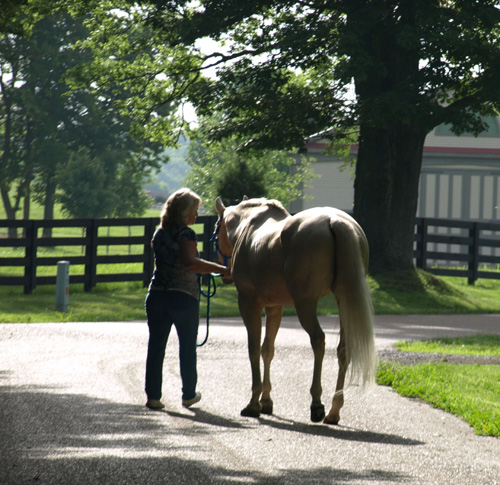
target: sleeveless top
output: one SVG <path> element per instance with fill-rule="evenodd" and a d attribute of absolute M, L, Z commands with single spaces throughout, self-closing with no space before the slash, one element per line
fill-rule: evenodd
<path fill-rule="evenodd" d="M 199 287 L 196 273 L 190 271 L 185 267 L 180 258 L 180 246 L 183 241 L 197 241 L 195 232 L 187 226 L 178 226 L 165 230 L 160 227 L 155 231 L 152 241 L 155 259 L 155 268 L 149 288 L 149 290 L 175 290 L 184 292 L 189 294 L 199 300 Z"/>

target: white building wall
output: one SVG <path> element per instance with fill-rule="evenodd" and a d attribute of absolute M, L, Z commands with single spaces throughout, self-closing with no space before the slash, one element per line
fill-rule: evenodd
<path fill-rule="evenodd" d="M 496 221 L 500 221 L 500 127 L 499 118 L 491 134 L 476 137 L 472 136 L 436 135 L 436 129 L 428 135 L 425 142 L 420 185 L 420 193 L 417 216 L 430 217 Z M 303 190 L 305 198 L 292 204 L 289 209 L 293 212 L 317 206 L 332 206 L 349 212 L 353 211 L 354 195 L 354 170 L 335 157 L 324 152 L 326 145 L 321 139 L 310 146 L 308 155 L 313 161 L 311 167 L 317 177 L 307 183 Z"/>
<path fill-rule="evenodd" d="M 477 137 L 466 135 L 460 137 L 448 134 L 438 135 L 435 130 L 427 136 L 424 149 L 417 216 L 421 217 L 500 222 L 500 125 L 499 120 L 488 133 Z M 316 206 L 332 206 L 348 212 L 353 212 L 354 194 L 354 176 L 352 167 L 346 167 L 343 161 L 323 152 L 326 145 L 320 140 L 311 146 L 308 154 L 314 161 L 311 166 L 316 177 L 303 188 L 305 198 L 290 205 L 290 211 L 295 212 Z M 457 252 L 465 249 L 454 245 L 446 248 L 441 244 L 432 244 L 427 248 L 431 251 L 450 251 Z M 460 235 L 462 231 L 455 228 L 439 228 L 440 233 Z M 485 254 L 500 257 L 500 249 L 484 249 Z M 482 236 L 487 238 L 489 233 Z"/>

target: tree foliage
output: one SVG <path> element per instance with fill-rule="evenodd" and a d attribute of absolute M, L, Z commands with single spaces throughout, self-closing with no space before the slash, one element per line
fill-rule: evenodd
<path fill-rule="evenodd" d="M 219 66 L 217 80 L 205 80 L 193 87 L 192 97 L 200 113 L 223 112 L 223 122 L 213 133 L 214 138 L 252 134 L 254 146 L 282 147 L 303 146 L 308 135 L 326 129 L 342 135 L 355 129 L 359 130 L 355 188 L 355 216 L 365 229 L 371 246 L 371 270 L 376 271 L 412 267 L 414 227 L 423 144 L 427 133 L 442 122 L 451 123 L 456 133 L 467 131 L 478 133 L 483 127 L 481 115 L 496 113 L 500 106 L 499 1 L 443 0 L 354 0 L 347 2 L 315 0 L 307 2 L 264 1 L 240 3 L 234 0 L 207 1 L 195 6 L 190 2 L 158 2 L 154 17 L 158 26 L 168 26 L 170 42 L 188 45 L 205 36 L 228 43 L 227 50 L 207 56 L 205 62 Z M 354 96 L 346 98 L 345 93 L 352 82 L 355 88 Z"/>
<path fill-rule="evenodd" d="M 113 97 L 113 107 L 117 112 L 131 120 L 129 132 L 132 136 L 148 138 L 153 141 L 158 141 L 167 147 L 176 145 L 182 132 L 182 115 L 178 110 L 187 100 L 187 94 L 189 89 L 199 76 L 200 60 L 191 54 L 192 49 L 181 45 L 171 46 L 163 30 L 158 28 L 147 16 L 152 7 L 145 4 L 116 0 L 105 0 L 81 5 L 77 3 L 74 12 L 82 14 L 81 7 L 87 14 L 84 23 L 92 34 L 79 42 L 79 47 L 91 50 L 93 54 L 93 60 L 87 64 L 82 64 L 72 69 L 67 79 L 71 86 L 76 89 L 92 86 L 94 93 L 110 93 Z"/>
<path fill-rule="evenodd" d="M 313 177 L 309 167 L 310 162 L 304 159 L 299 165 L 295 158 L 283 151 L 250 149 L 243 151 L 239 149 L 243 142 L 235 137 L 227 137 L 219 141 L 214 141 L 210 136 L 213 128 L 219 126 L 220 122 L 217 115 L 209 118 L 201 119 L 199 128 L 192 134 L 192 139 L 189 147 L 187 160 L 191 167 L 187 182 L 195 190 L 207 201 L 213 201 L 220 195 L 226 204 L 230 205 L 239 203 L 245 195 L 251 197 L 266 197 L 280 200 L 285 206 L 301 196 L 303 185 Z M 206 210 L 211 211 L 214 207 L 208 206 Z"/>
<path fill-rule="evenodd" d="M 2 144 L 0 151 L 0 164 L 1 172 L 0 189 L 8 218 L 14 218 L 24 199 L 25 217 L 29 217 L 29 201 L 33 198 L 43 205 L 45 218 L 52 219 L 54 203 L 57 199 L 64 202 L 64 210 L 69 216 L 92 217 L 98 211 L 100 216 L 125 215 L 137 215 L 145 208 L 146 198 L 141 187 L 146 177 L 159 166 L 161 145 L 142 138 L 129 136 L 130 120 L 116 112 L 113 106 L 114 97 L 111 89 L 94 92 L 89 85 L 70 92 L 64 79 L 67 72 L 93 60 L 89 49 L 75 48 L 78 41 L 87 37 L 87 30 L 79 19 L 72 19 L 67 13 L 59 12 L 40 19 L 20 34 L 6 33 L 0 35 L 0 137 Z M 77 183 L 80 176 L 84 180 L 93 173 L 93 177 L 84 184 Z M 103 193 L 97 197 L 97 188 Z"/>
<path fill-rule="evenodd" d="M 478 133 L 483 127 L 481 115 L 496 114 L 500 106 L 500 12 L 498 0 L 314 0 L 306 1 L 234 0 L 155 0 L 135 2 L 87 2 L 92 12 L 90 45 L 103 53 L 89 71 L 99 87 L 114 80 L 124 97 L 120 108 L 135 117 L 137 131 L 145 130 L 152 138 L 170 141 L 182 118 L 176 108 L 186 101 L 192 101 L 201 116 L 221 115 L 221 122 L 210 131 L 211 140 L 221 141 L 227 138 L 244 142 L 241 148 L 304 149 L 308 137 L 323 130 L 342 135 L 357 130 L 359 146 L 355 182 L 355 215 L 367 234 L 372 251 L 371 266 L 374 271 L 412 267 L 414 227 L 423 144 L 427 133 L 441 123 L 451 123 L 456 133 L 467 131 Z M 219 42 L 222 48 L 216 52 L 203 53 L 199 41 L 207 37 Z M 216 71 L 216 78 L 202 75 L 210 69 Z M 353 84 L 353 96 L 346 96 Z"/>

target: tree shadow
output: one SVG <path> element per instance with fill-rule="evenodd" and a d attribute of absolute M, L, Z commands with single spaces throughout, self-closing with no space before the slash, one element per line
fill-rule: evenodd
<path fill-rule="evenodd" d="M 325 467 L 310 470 L 298 469 L 277 469 L 271 474 L 233 464 L 226 466 L 214 465 L 213 461 L 204 459 L 208 447 L 203 440 L 193 438 L 216 433 L 234 432 L 256 427 L 251 423 L 241 422 L 215 415 L 206 411 L 196 409 L 185 412 L 152 412 L 141 405 L 123 404 L 81 394 L 64 393 L 60 387 L 14 386 L 0 386 L 0 483 L 7 485 L 21 483 L 58 484 L 175 484 L 179 483 L 200 484 L 235 484 L 245 482 L 257 484 L 296 484 L 348 483 L 366 481 L 402 482 L 408 478 L 400 474 L 383 470 L 355 471 Z M 347 429 L 303 424 L 278 418 L 261 418 L 261 423 L 279 429 L 347 440 L 412 445 L 419 443 L 393 436 Z M 211 426 L 186 426 L 187 421 Z"/>
<path fill-rule="evenodd" d="M 389 272 L 372 274 L 371 277 L 377 287 L 373 289 L 374 293 L 386 294 L 386 298 L 390 298 L 397 306 L 407 309 L 416 313 L 421 313 L 422 308 L 426 308 L 433 313 L 438 313 L 445 306 L 456 309 L 461 297 L 465 296 L 462 292 L 441 279 L 428 272 L 418 269 L 410 269 Z M 385 308 L 376 309 L 376 313 L 384 313 Z M 418 299 L 418 305 L 414 305 Z"/>

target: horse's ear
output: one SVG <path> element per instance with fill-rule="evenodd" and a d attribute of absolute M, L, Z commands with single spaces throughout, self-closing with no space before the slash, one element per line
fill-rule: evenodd
<path fill-rule="evenodd" d="M 248 196 L 246 195 L 244 195 L 242 200 L 244 201 L 249 200 Z"/>
<path fill-rule="evenodd" d="M 215 205 L 216 210 L 219 215 L 222 215 L 225 209 L 225 207 L 220 197 L 217 197 Z"/>

